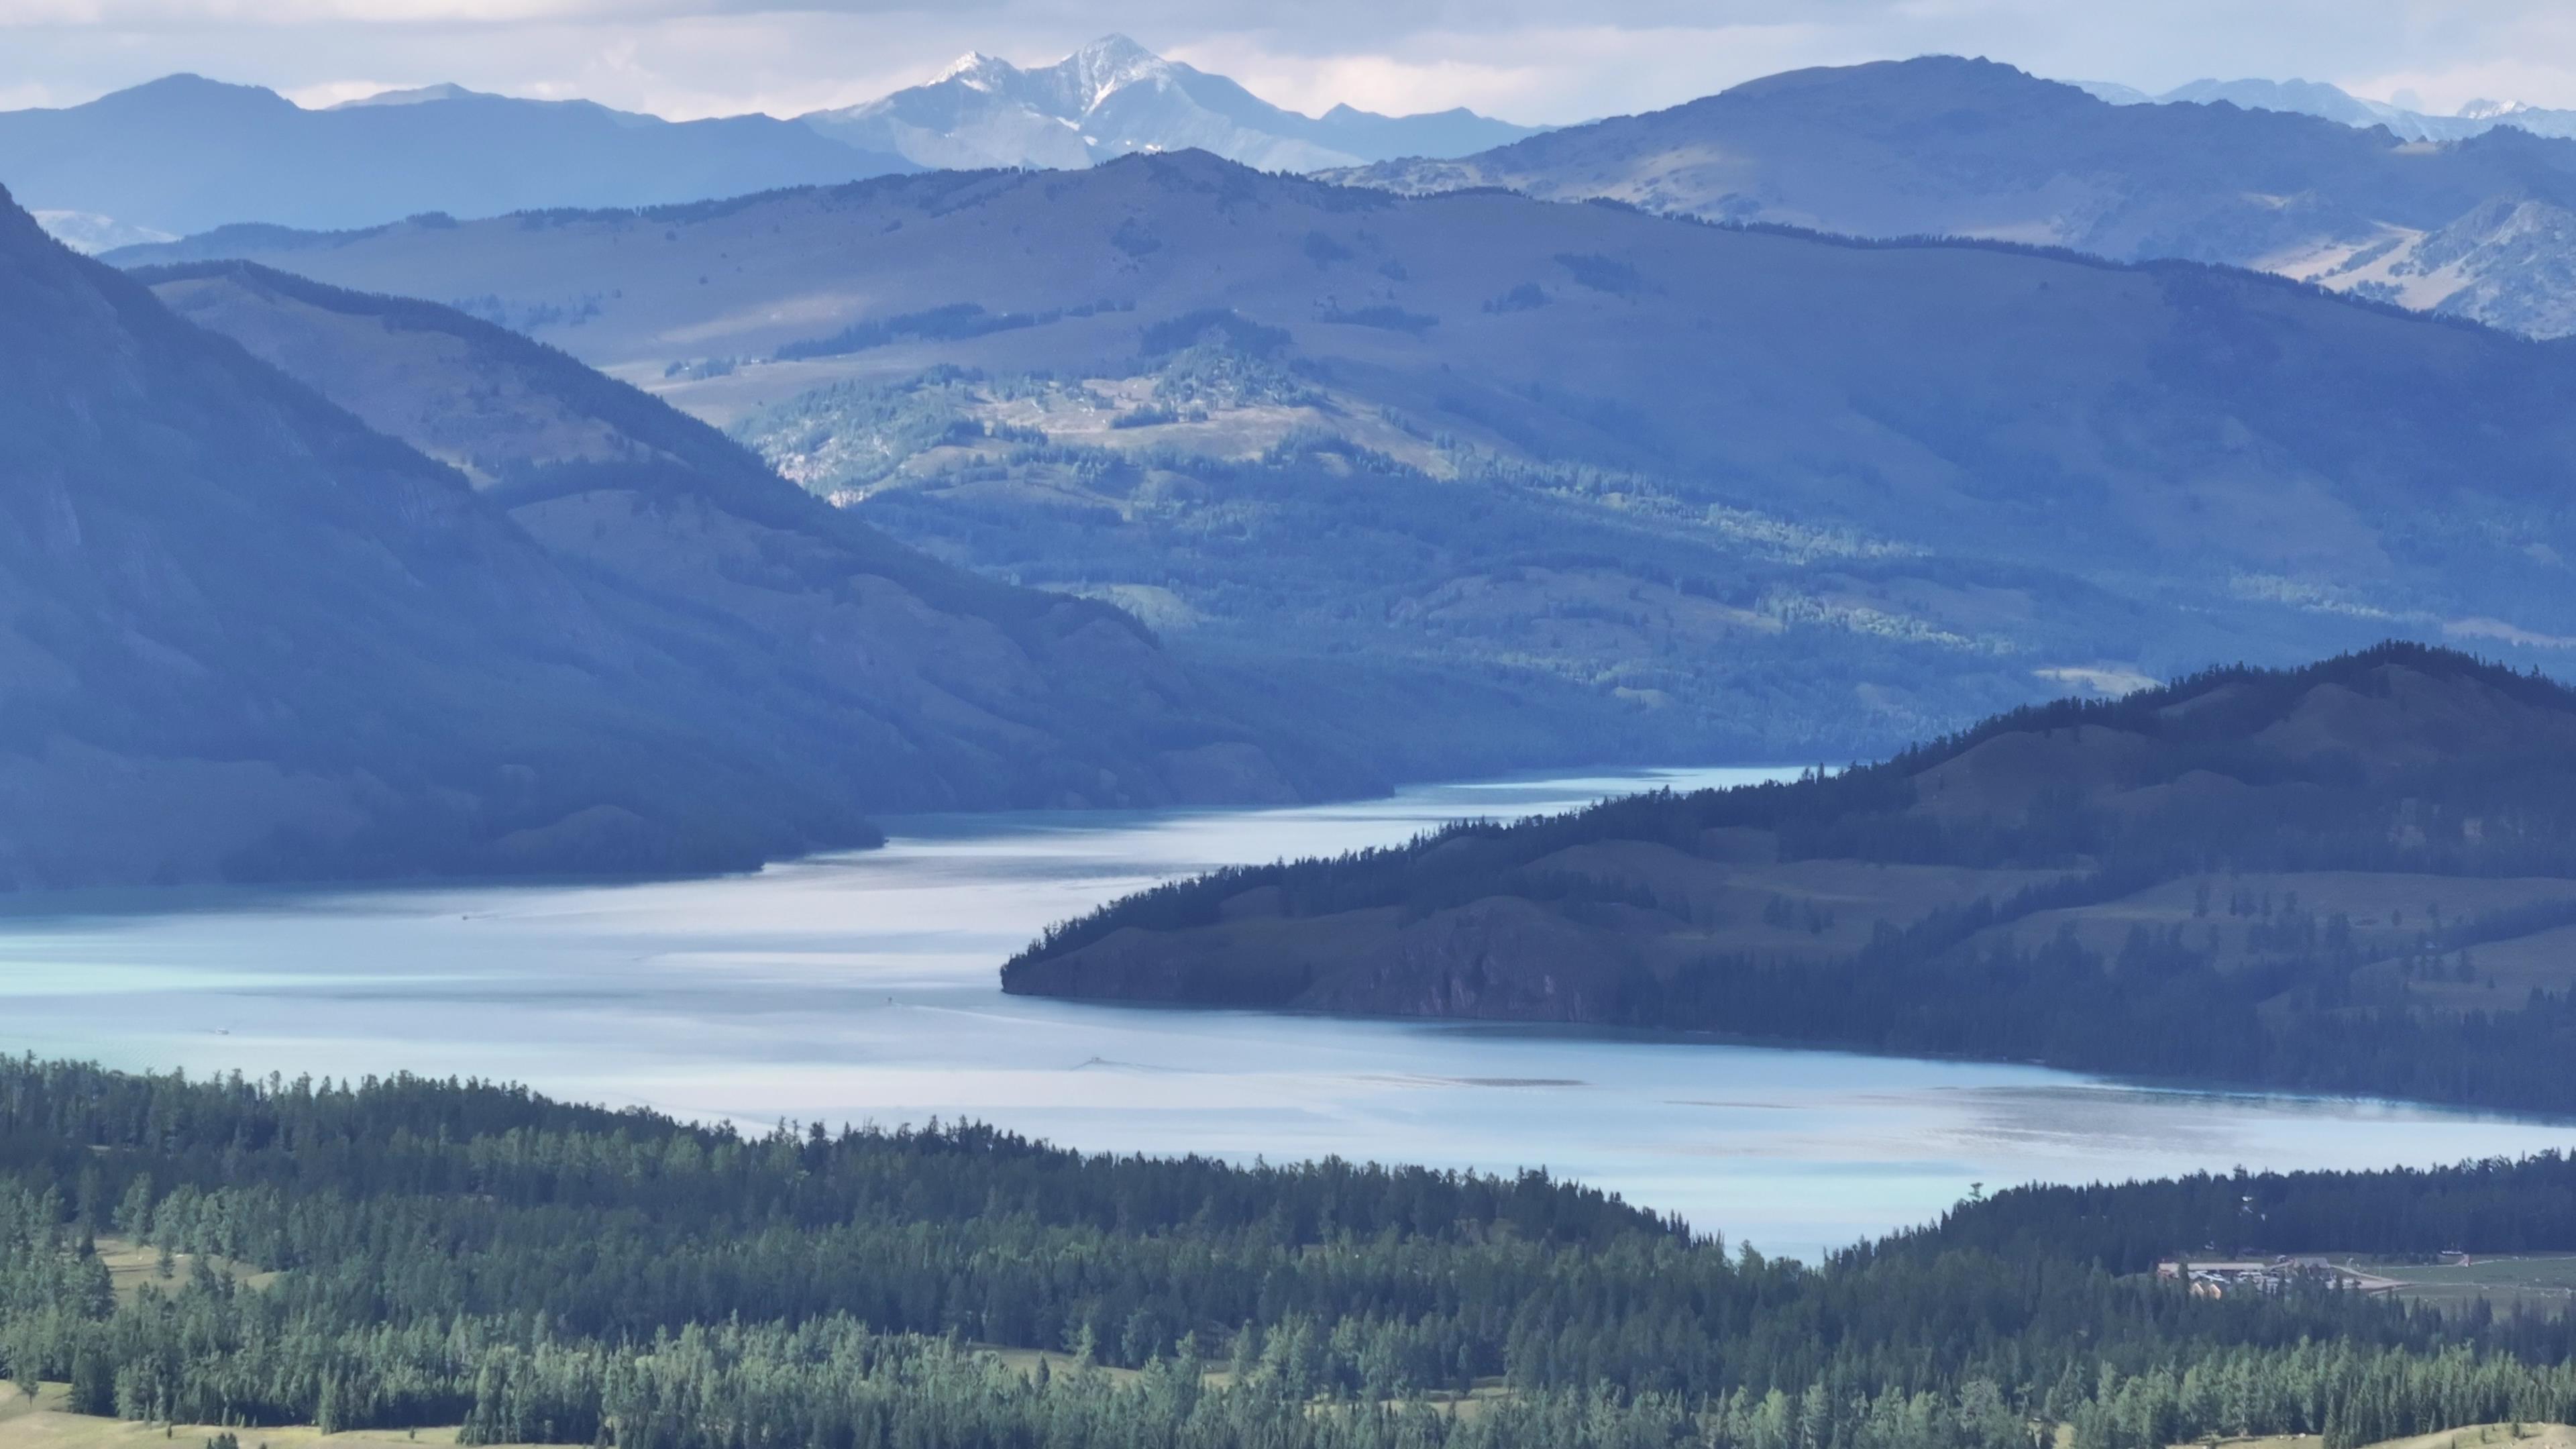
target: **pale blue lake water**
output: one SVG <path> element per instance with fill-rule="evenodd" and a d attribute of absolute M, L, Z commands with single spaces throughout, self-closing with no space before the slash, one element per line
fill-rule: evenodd
<path fill-rule="evenodd" d="M 2426 1164 L 2570 1144 L 2576 1128 L 2395 1105 L 2148 1089 L 2029 1068 L 1439 1025 L 1092 1006 L 1003 997 L 995 967 L 1048 923 L 1155 880 L 1211 866 L 1394 842 L 1444 818 L 1559 809 L 1612 792 L 1758 778 L 1761 771 L 1699 771 L 1412 789 L 1389 800 L 1275 811 L 941 818 L 892 822 L 889 849 L 785 864 L 753 875 L 680 882 L 93 896 L 0 912 L 0 1050 L 93 1058 L 118 1066 L 349 1076 L 405 1070 L 520 1080 L 557 1095 L 740 1121 L 896 1121 L 970 1116 L 1087 1149 L 1298 1159 L 1326 1154 L 1505 1170 L 1544 1165 L 1777 1252 L 1805 1255 L 1934 1216 L 1977 1183 L 2116 1178 L 2193 1170 Z"/>

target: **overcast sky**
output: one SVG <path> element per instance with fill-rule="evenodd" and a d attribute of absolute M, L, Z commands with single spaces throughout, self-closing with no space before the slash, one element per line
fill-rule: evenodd
<path fill-rule="evenodd" d="M 2371 98 L 2403 96 L 2441 113 L 2477 97 L 2576 107 L 2576 6 L 2560 0 L 1700 0 L 1132 0 L 1118 5 L 1059 0 L 97 0 L 0 0 L 0 107 L 67 104 L 180 69 L 274 87 L 309 105 L 443 79 L 510 94 L 583 98 L 679 118 L 757 110 L 784 115 L 862 100 L 923 79 L 969 48 L 1037 63 L 1114 29 L 1166 54 L 1235 77 L 1270 100 L 1313 113 L 1339 100 L 1390 113 L 1465 105 L 1516 120 L 1548 123 L 1665 106 L 1779 69 L 1939 52 L 1984 55 L 2058 78 L 2115 80 L 2153 91 L 2204 76 L 2326 79 Z"/>

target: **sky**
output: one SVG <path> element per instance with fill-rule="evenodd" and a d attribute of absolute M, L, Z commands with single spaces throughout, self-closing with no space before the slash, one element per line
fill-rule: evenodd
<path fill-rule="evenodd" d="M 2375 100 L 2399 96 L 2442 114 L 2480 97 L 2576 108 L 2576 7 L 2559 0 L 1824 0 L 916 0 L 0 0 L 0 108 L 70 104 L 177 70 L 272 87 L 309 106 L 439 80 L 526 97 L 581 98 L 677 118 L 759 111 L 785 115 L 861 101 L 927 78 L 969 49 L 1038 64 L 1113 29 L 1171 57 L 1235 77 L 1269 100 L 1313 113 L 1340 101 L 1390 113 L 1466 106 L 1526 123 L 1557 123 L 1666 106 L 1777 70 L 1938 52 L 1989 56 L 2053 78 L 2116 81 L 2155 92 L 2203 76 L 2325 79 Z"/>

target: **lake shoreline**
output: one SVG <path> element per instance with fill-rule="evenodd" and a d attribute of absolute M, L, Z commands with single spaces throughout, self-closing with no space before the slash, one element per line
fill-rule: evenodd
<path fill-rule="evenodd" d="M 399 1072 L 521 1082 L 557 1098 L 635 1105 L 761 1131 L 781 1120 L 893 1124 L 972 1119 L 1088 1152 L 1300 1161 L 1327 1156 L 1506 1172 L 1540 1166 L 1773 1252 L 1807 1257 L 1939 1215 L 1975 1182 L 2091 1181 L 2213 1169 L 2425 1166 L 2564 1145 L 2565 1128 L 2370 1102 L 2161 1090 L 2021 1065 L 1869 1056 L 1683 1034 L 1574 1033 L 1515 1023 L 1234 1013 L 1004 996 L 994 967 L 1050 923 L 1154 881 L 1220 864 L 1394 843 L 1446 818 L 1564 810 L 1609 790 L 1733 782 L 1753 771 L 1464 783 L 1364 803 L 1086 823 L 1056 818 L 925 820 L 884 847 L 723 877 L 633 884 L 264 891 L 197 900 L 188 911 L 49 915 L 0 912 L 0 1050 L 150 1070 L 355 1078 Z"/>

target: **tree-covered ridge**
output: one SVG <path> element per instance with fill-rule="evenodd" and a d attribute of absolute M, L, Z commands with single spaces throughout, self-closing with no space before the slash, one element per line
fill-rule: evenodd
<path fill-rule="evenodd" d="M 2338 748 L 2295 753 L 2258 738 L 2321 685 L 2386 697 L 2391 665 L 2442 684 L 2473 684 L 2560 719 L 2576 739 L 2576 689 L 2452 650 L 2393 640 L 2293 670 L 2222 666 L 2117 698 L 2075 696 L 2013 710 L 1880 761 L 1774 781 L 1680 793 L 1664 790 L 1607 799 L 1577 810 L 1505 824 L 1481 820 L 1452 822 L 1400 846 L 1363 849 L 1335 857 L 1226 868 L 1148 889 L 1055 926 L 1005 966 L 1004 976 L 1127 929 L 1166 930 L 1214 924 L 1223 903 L 1252 888 L 1276 887 L 1293 917 L 1394 905 L 1431 910 L 1495 892 L 1546 888 L 1510 874 L 1573 846 L 1638 840 L 1695 852 L 1708 830 L 1777 831 L 1785 858 L 1851 855 L 1870 860 L 1989 864 L 2091 865 L 2115 842 L 2136 849 L 2226 850 L 2249 866 L 2268 853 L 2317 850 L 2361 858 L 2380 854 L 2377 841 L 2288 840 L 2290 822 L 2280 822 L 2274 842 L 2237 833 L 2238 822 L 2157 822 L 2182 840 L 2112 841 L 2117 826 L 2070 798 L 2053 811 L 2013 811 L 2005 801 L 1961 819 L 1926 820 L 1909 813 L 1923 800 L 1919 777 L 2000 737 L 2068 732 L 2079 746 L 2085 727 L 2140 735 L 2163 747 L 2123 766 L 2100 793 L 2160 784 L 2196 770 L 2222 770 L 2249 783 L 2354 788 L 2375 772 L 2369 762 Z M 2508 789 L 2527 804 L 2547 797 L 2548 783 L 2529 774 L 2556 758 L 2548 735 L 2460 741 L 2443 781 Z M 2478 856 L 2494 874 L 2529 868 L 2528 854 Z M 2529 851 L 2559 854 L 2544 832 L 2532 830 Z M 2576 791 L 2576 764 L 2553 769 Z"/>
<path fill-rule="evenodd" d="M 1906 750 L 1877 768 L 1910 774 L 1949 759 L 1999 735 L 2091 726 L 2132 731 L 2181 745 L 2218 745 L 2239 742 L 2284 719 L 2318 686 L 2332 686 L 2384 698 L 2391 689 L 2386 667 L 2396 665 L 2435 682 L 2474 684 L 2536 709 L 2576 714 L 2576 690 L 2533 669 L 2520 671 L 2463 651 L 2404 640 L 2394 640 L 2292 669 L 2266 669 L 2237 664 L 2212 667 L 2157 686 L 2113 697 L 2071 696 L 2006 712 L 1959 733 Z M 2159 764 L 2162 774 L 2207 765 L 2196 757 Z"/>
<path fill-rule="evenodd" d="M 379 1427 L 462 1422 L 467 1442 L 584 1442 L 649 1449 L 888 1445 L 1703 1446 L 1707 1449 L 2029 1449 L 2038 1425 L 2071 1420 L 2083 1449 L 2147 1449 L 2208 1432 L 2326 1431 L 2336 1448 L 2452 1423 L 2576 1414 L 2566 1321 L 2465 1316 L 2312 1289 L 2212 1302 L 2116 1272 L 2127 1244 L 2193 1221 L 2170 1204 L 2236 1190 L 2226 1180 L 2004 1193 L 1938 1225 L 1811 1266 L 1774 1261 L 1569 1183 L 1336 1163 L 1257 1167 L 1074 1154 L 978 1127 L 737 1135 L 645 1113 L 586 1109 L 487 1084 L 400 1078 L 356 1084 L 135 1076 L 31 1059 L 0 1063 L 0 1373 L 69 1382 L 80 1410 L 188 1422 Z M 2265 1188 L 2319 1206 L 2352 1191 L 2349 1248 L 2404 1250 L 2411 1220 L 2474 1201 L 2520 1243 L 2576 1246 L 2558 1159 L 2419 1174 L 2312 1175 Z M 89 1242 L 112 1233 L 191 1258 L 121 1303 Z M 1023 1378 L 977 1344 L 1062 1349 L 1090 1368 Z M 283 1270 L 255 1290 L 205 1266 L 218 1257 Z"/>
<path fill-rule="evenodd" d="M 2418 1260 L 2453 1251 L 2504 1254 L 2555 1251 L 2576 1240 L 2576 1158 L 2550 1151 L 2527 1158 L 2481 1160 L 2435 1169 L 2202 1173 L 2175 1179 L 2082 1185 L 2024 1185 L 1960 1205 L 1936 1223 L 1892 1237 L 1874 1250 L 1922 1254 L 1969 1248 L 2008 1257 L 2063 1255 L 2117 1272 L 2139 1272 L 2178 1252 L 2250 1257 L 2310 1253 L 2329 1247 Z"/>
<path fill-rule="evenodd" d="M 2554 1065 L 2576 1041 L 2576 982 L 2557 937 L 2576 917 L 2576 691 L 2453 651 L 2393 642 L 2296 670 L 2219 669 L 2117 700 L 2072 700 L 2017 711 L 1870 766 L 1729 790 L 1645 794 L 1522 824 L 1457 823 L 1397 848 L 1224 871 L 1151 889 L 1054 928 L 1003 967 L 1006 990 L 1250 1006 L 1577 1021 L 2033 1062 L 2087 1070 L 2410 1097 L 2525 1110 L 2576 1112 L 2576 1089 Z"/>

